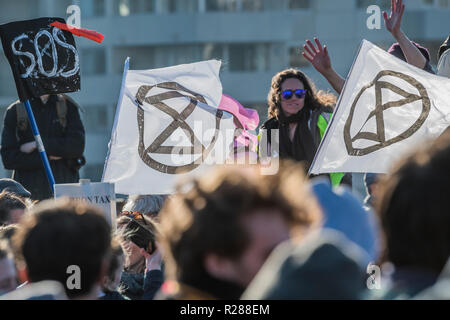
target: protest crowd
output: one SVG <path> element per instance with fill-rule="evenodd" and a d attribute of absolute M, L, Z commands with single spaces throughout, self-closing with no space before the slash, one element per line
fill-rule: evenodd
<path fill-rule="evenodd" d="M 410 149 L 385 172 L 363 170 L 368 197 L 362 202 L 352 192 L 352 171 L 314 173 L 313 164 L 321 159 L 318 150 L 331 131 L 338 96 L 318 89 L 308 75 L 297 69 L 285 69 L 273 76 L 267 98 L 268 118 L 260 127 L 256 148 L 235 144 L 233 157 L 258 158 L 258 164 L 218 165 L 178 181 L 172 194 L 129 194 L 124 204 L 117 206 L 113 223 L 107 220 L 103 211 L 94 205 L 64 197 L 54 199 L 41 160 L 41 149 L 27 120 L 23 100 L 13 103 L 5 114 L 0 153 L 5 168 L 14 171 L 12 179 L 0 178 L 0 299 L 179 300 L 241 299 L 245 300 L 314 299 L 390 300 L 395 299 L 450 299 L 450 213 L 447 202 L 450 191 L 450 130 L 445 129 Z M 79 183 L 78 170 L 84 163 L 85 132 L 77 110 L 77 103 L 64 94 L 49 94 L 29 98 L 56 184 Z M 429 75 L 448 86 L 450 75 L 450 39 L 446 39 L 436 53 L 409 39 L 400 27 L 405 6 L 401 0 L 392 0 L 391 12 L 384 14 L 385 25 L 396 41 L 386 52 L 396 57 L 393 63 L 415 70 L 422 77 Z M 303 47 L 303 55 L 340 95 L 346 92 L 349 81 L 334 70 L 330 56 L 337 55 L 315 38 L 314 42 L 307 40 Z M 275 145 L 278 153 L 269 155 L 279 159 L 278 171 L 263 175 L 266 164 L 263 160 Z M 439 57 L 437 72 L 430 64 L 430 53 Z M 270 132 L 278 131 L 278 142 Z M 141 110 L 144 99 L 137 97 Z M 163 99 L 155 104 L 163 108 Z"/>

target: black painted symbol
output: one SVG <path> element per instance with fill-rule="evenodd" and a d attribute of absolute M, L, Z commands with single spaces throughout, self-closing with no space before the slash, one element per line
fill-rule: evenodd
<path fill-rule="evenodd" d="M 344 140 L 348 154 L 354 156 L 361 156 L 369 154 L 378 150 L 399 142 L 413 135 L 423 124 L 429 115 L 430 109 L 430 100 L 424 86 L 414 78 L 399 72 L 386 70 L 378 73 L 374 80 L 369 84 L 363 87 L 358 94 L 353 102 L 350 112 L 344 127 Z M 422 109 L 420 115 L 413 125 L 395 137 L 387 140 L 385 134 L 384 111 L 390 108 L 397 107 L 401 107 L 412 103 L 416 101 L 422 101 Z M 356 107 L 361 96 L 364 92 L 374 86 L 375 88 L 375 108 L 368 116 L 364 124 L 368 122 L 373 117 L 375 117 L 376 123 L 376 133 L 361 131 L 364 126 L 361 126 L 361 130 L 357 134 L 352 137 L 350 133 Z M 384 76 L 390 76 L 397 77 L 407 82 L 413 86 L 418 90 L 418 94 L 408 92 L 386 81 L 378 80 Z M 382 88 L 388 89 L 405 98 L 403 99 L 382 104 Z M 354 148 L 353 143 L 359 139 L 363 139 L 376 142 L 377 144 L 364 148 Z"/>
<path fill-rule="evenodd" d="M 205 147 L 196 136 L 191 127 L 186 123 L 186 119 L 190 116 L 197 106 L 198 102 L 207 103 L 204 97 L 186 88 L 175 82 L 165 82 L 152 86 L 144 85 L 139 88 L 136 97 L 136 101 L 139 105 L 137 109 L 137 118 L 139 134 L 139 140 L 138 153 L 143 162 L 148 166 L 163 173 L 172 174 L 183 173 L 191 171 L 198 167 L 208 156 L 217 141 L 223 111 L 217 109 L 215 116 L 215 133 L 209 145 Z M 144 117 L 144 110 L 142 106 L 144 102 L 171 116 L 173 120 L 158 136 L 148 147 L 145 146 L 144 139 L 144 130 L 145 126 Z M 173 154 L 177 150 L 182 151 L 183 154 L 196 155 L 200 156 L 190 163 L 179 166 L 161 163 L 152 158 L 149 154 Z M 174 132 L 178 128 L 182 129 L 186 135 L 190 138 L 191 146 L 187 147 L 161 146 Z M 182 97 L 189 99 L 189 105 L 180 113 L 164 103 L 165 100 Z M 146 97 L 152 88 L 156 87 L 170 90 L 165 92 Z"/>

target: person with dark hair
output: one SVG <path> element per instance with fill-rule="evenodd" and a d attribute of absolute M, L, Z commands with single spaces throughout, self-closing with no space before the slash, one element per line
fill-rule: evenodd
<path fill-rule="evenodd" d="M 380 297 L 386 299 L 411 297 L 435 283 L 450 256 L 450 217 L 447 199 L 450 192 L 450 186 L 448 182 L 450 175 L 450 132 L 447 131 L 435 141 L 423 144 L 421 148 L 401 161 L 386 177 L 380 180 L 379 185 L 380 197 L 376 207 L 381 223 L 385 246 L 382 262 L 391 262 L 395 268 L 392 278 L 392 285 L 384 290 Z"/>
<path fill-rule="evenodd" d="M 18 182 L 8 178 L 1 178 L 0 181 L 0 192 L 7 191 L 23 198 L 29 198 L 31 197 L 31 193 L 27 190 L 19 183 Z"/>
<path fill-rule="evenodd" d="M 168 279 L 161 288 L 158 298 L 165 299 L 238 299 L 256 274 L 273 249 L 282 242 L 290 240 L 295 241 L 302 240 L 305 234 L 321 223 L 321 212 L 315 199 L 310 193 L 303 172 L 301 165 L 284 163 L 276 175 L 262 175 L 258 166 L 241 167 L 235 166 L 217 168 L 209 173 L 178 186 L 178 193 L 170 198 L 161 212 L 161 235 L 168 275 Z M 185 186 L 192 186 L 187 192 Z"/>
<path fill-rule="evenodd" d="M 66 94 L 44 95 L 40 97 L 30 99 L 31 108 L 34 114 L 53 174 L 56 183 L 77 183 L 79 179 L 79 169 L 85 162 L 83 155 L 85 144 L 85 131 L 79 115 L 79 105 Z M 31 192 L 31 199 L 38 200 L 52 198 L 52 190 L 48 181 L 38 148 L 28 121 L 25 107 L 20 101 L 16 101 L 7 108 L 4 119 L 1 144 L 1 156 L 5 169 L 13 171 L 13 179 L 18 182 Z"/>
<path fill-rule="evenodd" d="M 15 224 L 19 222 L 25 214 L 26 204 L 22 198 L 14 194 L 7 191 L 0 192 L 0 225 L 4 225 Z"/>
<path fill-rule="evenodd" d="M 278 73 L 272 78 L 271 87 L 268 97 L 268 119 L 261 127 L 258 150 L 262 157 L 261 152 L 262 148 L 261 143 L 263 134 L 267 134 L 268 146 L 272 143 L 271 138 L 271 130 L 279 129 L 279 154 L 280 158 L 288 158 L 305 163 L 305 170 L 308 171 L 331 117 L 336 99 L 334 95 L 320 91 L 316 91 L 315 87 L 311 80 L 301 71 L 294 69 L 287 69 Z M 344 175 L 339 173 L 335 173 L 330 175 L 333 185 L 338 185 L 341 181 Z M 346 182 L 351 184 L 349 177 Z M 267 146 L 267 150 L 271 149 Z"/>
<path fill-rule="evenodd" d="M 157 240 L 158 234 L 158 228 L 155 220 L 136 211 L 135 212 L 123 211 L 121 217 L 117 220 L 118 232 L 125 255 L 125 263 L 119 286 L 119 292 L 125 297 L 131 300 L 152 300 L 162 284 L 164 277 L 163 262 L 159 247 Z"/>
<path fill-rule="evenodd" d="M 34 284 L 49 280 L 57 283 L 64 288 L 66 295 L 71 299 L 97 299 L 102 279 L 106 272 L 109 260 L 111 240 L 109 224 L 105 219 L 101 210 L 96 207 L 69 199 L 61 198 L 62 199 L 44 201 L 35 207 L 21 222 L 17 231 L 13 237 L 13 247 L 19 273 L 22 279 L 26 279 L 30 283 L 24 286 L 15 293 L 15 298 L 23 292 L 22 296 L 27 297 L 27 290 L 32 290 Z M 76 277 L 69 282 L 71 276 Z M 76 270 L 80 270 L 78 276 Z"/>

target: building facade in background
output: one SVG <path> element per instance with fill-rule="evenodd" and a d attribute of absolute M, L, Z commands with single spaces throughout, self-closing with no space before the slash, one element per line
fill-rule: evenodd
<path fill-rule="evenodd" d="M 279 71 L 288 67 L 300 68 L 310 76 L 320 89 L 332 89 L 300 54 L 304 40 L 317 36 L 327 45 L 335 68 L 341 75 L 346 75 L 362 39 L 366 39 L 386 49 L 393 43 L 391 36 L 385 29 L 381 14 L 381 29 L 368 30 L 366 22 L 370 15 L 366 10 L 371 5 L 377 5 L 386 10 L 391 3 L 387 0 L 143 0 L 0 0 L 0 23 L 50 16 L 68 17 L 66 10 L 69 5 L 76 4 L 81 8 L 81 27 L 98 31 L 106 37 L 102 45 L 82 38 L 76 38 L 81 60 L 82 88 L 80 92 L 71 94 L 83 108 L 81 114 L 86 130 L 86 153 L 87 165 L 81 170 L 81 176 L 95 181 L 100 181 L 118 99 L 124 62 L 127 56 L 131 57 L 131 69 L 151 69 L 209 59 L 222 59 L 221 78 L 224 92 L 238 99 L 244 106 L 258 109 L 262 121 L 267 117 L 266 99 L 272 76 Z M 403 28 L 411 39 L 428 47 L 432 57 L 432 64 L 436 65 L 436 51 L 450 30 L 450 0 L 409 0 L 403 21 Z M 5 108 L 17 98 L 14 82 L 6 57 L 0 54 L 0 115 L 3 119 Z M 10 176 L 8 172 L 0 167 L 0 177 Z"/>

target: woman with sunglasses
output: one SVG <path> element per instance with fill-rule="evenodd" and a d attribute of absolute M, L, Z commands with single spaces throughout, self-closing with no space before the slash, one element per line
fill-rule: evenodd
<path fill-rule="evenodd" d="M 328 122 L 333 111 L 332 107 L 336 101 L 336 97 L 332 94 L 321 91 L 317 92 L 314 85 L 303 72 L 295 69 L 288 69 L 278 73 L 272 78 L 271 87 L 268 97 L 268 115 L 269 119 L 261 126 L 261 129 L 267 129 L 267 134 L 269 145 L 271 136 L 270 130 L 275 129 L 279 129 L 279 154 L 280 158 L 290 158 L 299 161 L 304 161 L 308 170 L 312 162 Z"/>

